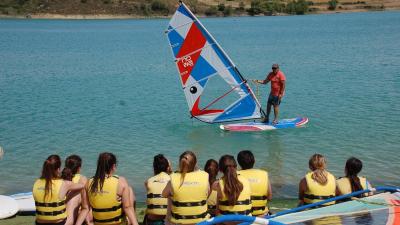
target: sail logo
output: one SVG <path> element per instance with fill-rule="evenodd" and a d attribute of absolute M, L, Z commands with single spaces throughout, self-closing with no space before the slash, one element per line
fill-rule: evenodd
<path fill-rule="evenodd" d="M 189 66 L 192 67 L 194 64 L 190 56 L 185 56 L 184 58 L 183 56 L 182 63 L 184 67 L 185 68 Z"/>

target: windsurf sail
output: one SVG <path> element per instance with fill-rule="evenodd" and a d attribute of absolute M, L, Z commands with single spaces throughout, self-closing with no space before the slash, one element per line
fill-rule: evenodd
<path fill-rule="evenodd" d="M 263 112 L 260 105 L 253 92 L 233 62 L 217 42 L 185 4 L 181 2 L 170 21 L 166 32 L 173 55 L 190 112 L 192 116 L 204 122 L 212 123 L 260 118 Z M 223 80 L 219 83 L 217 80 Z"/>

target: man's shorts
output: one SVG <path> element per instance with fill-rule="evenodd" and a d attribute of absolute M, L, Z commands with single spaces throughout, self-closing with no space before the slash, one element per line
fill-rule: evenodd
<path fill-rule="evenodd" d="M 274 105 L 275 106 L 279 106 L 281 102 L 279 99 L 279 96 L 274 96 L 271 94 L 270 93 L 268 100 L 268 104 Z"/>

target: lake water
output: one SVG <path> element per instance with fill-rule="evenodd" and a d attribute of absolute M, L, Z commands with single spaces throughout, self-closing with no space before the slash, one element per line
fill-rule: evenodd
<path fill-rule="evenodd" d="M 118 158 L 118 174 L 126 177 L 133 186 L 140 202 L 145 199 L 143 181 L 152 174 L 152 159 L 155 154 L 162 153 L 169 157 L 176 168 L 178 157 L 184 150 L 190 149 L 197 153 L 200 168 L 209 157 L 217 159 L 224 154 L 236 154 L 243 149 L 251 149 L 256 157 L 256 166 L 269 170 L 275 198 L 296 198 L 298 182 L 307 171 L 309 157 L 318 151 L 327 157 L 329 170 L 337 176 L 343 176 L 344 163 L 349 156 L 356 156 L 364 162 L 363 174 L 375 185 L 400 185 L 400 20 L 400 11 L 344 14 L 269 17 L 203 18 L 202 22 L 231 57 L 246 79 L 263 79 L 273 63 L 279 63 L 287 78 L 286 94 L 281 105 L 281 119 L 307 115 L 311 121 L 305 128 L 280 130 L 260 133 L 230 133 L 219 130 L 218 125 L 203 124 L 190 118 L 177 73 L 164 31 L 169 19 L 139 20 L 0 20 L 0 144 L 6 152 L 0 162 L 0 195 L 30 191 L 34 180 L 40 175 L 42 163 L 49 154 L 58 154 L 64 158 L 73 152 L 83 158 L 83 175 L 93 176 L 98 153 L 105 151 L 114 152 Z M 269 85 L 260 90 L 264 107 Z"/>

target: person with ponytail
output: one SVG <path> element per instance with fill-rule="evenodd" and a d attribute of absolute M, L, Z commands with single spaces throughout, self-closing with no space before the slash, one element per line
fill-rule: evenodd
<path fill-rule="evenodd" d="M 195 154 L 190 151 L 186 151 L 179 156 L 179 170 L 176 172 L 170 175 L 171 179 L 165 188 L 162 193 L 163 196 L 169 198 L 169 203 L 171 204 L 168 209 L 167 216 L 167 222 L 170 222 L 174 224 L 196 224 L 209 218 L 207 211 L 207 199 L 209 195 L 209 190 L 210 190 L 208 181 L 209 175 L 205 172 L 197 169 L 197 159 Z"/>
<path fill-rule="evenodd" d="M 159 154 L 154 157 L 153 162 L 153 166 L 154 176 L 150 177 L 144 184 L 147 191 L 147 199 L 146 201 L 147 207 L 143 223 L 145 225 L 164 225 L 164 220 L 167 214 L 168 199 L 162 196 L 162 192 L 170 180 L 170 174 L 172 170 L 169 161 L 163 154 Z"/>
<path fill-rule="evenodd" d="M 224 174 L 221 178 L 213 183 L 212 189 L 217 191 L 217 196 L 218 200 L 217 207 L 217 214 L 232 214 L 251 215 L 251 211 L 252 207 L 251 202 L 251 192 L 250 185 L 247 179 L 243 176 L 237 174 L 237 165 L 235 160 L 233 156 L 229 155 L 225 155 L 220 158 L 219 163 L 219 170 Z"/>
<path fill-rule="evenodd" d="M 218 163 L 217 161 L 213 159 L 209 159 L 208 161 L 207 159 L 204 169 L 204 171 L 208 173 L 209 175 L 209 182 L 210 188 L 217 179 L 217 177 L 219 170 Z M 211 216 L 212 217 L 216 216 L 217 196 L 217 192 L 216 190 L 212 190 L 209 197 L 208 196 L 207 202 L 208 208 L 208 212 Z"/>
<path fill-rule="evenodd" d="M 336 182 L 337 187 L 340 195 L 343 195 L 358 191 L 372 188 L 370 184 L 365 177 L 362 177 L 358 176 L 359 172 L 361 171 L 363 166 L 362 161 L 354 157 L 350 157 L 346 162 L 345 169 L 345 177 L 339 178 Z M 363 194 L 365 195 L 355 196 L 358 197 L 362 197 L 367 195 L 369 194 Z"/>
<path fill-rule="evenodd" d="M 309 160 L 309 168 L 311 171 L 306 174 L 304 178 L 300 181 L 299 186 L 299 205 L 304 205 L 313 203 L 325 200 L 329 198 L 335 197 L 337 193 L 336 188 L 335 177 L 330 173 L 326 169 L 326 160 L 324 156 L 320 154 L 313 154 Z M 327 203 L 323 204 L 323 206 L 331 205 L 336 203 L 334 201 Z"/>
<path fill-rule="evenodd" d="M 86 191 L 83 189 L 79 191 L 72 191 L 68 193 L 66 201 L 67 207 L 66 205 L 67 214 L 68 214 L 67 218 L 66 225 L 71 225 L 76 223 L 81 225 L 85 219 L 85 218 L 89 211 L 89 208 L 86 196 Z M 87 182 L 87 178 L 80 174 L 81 169 L 82 165 L 82 159 L 77 155 L 71 155 L 66 158 L 65 162 L 65 166 L 62 172 L 62 179 L 71 181 L 74 183 L 80 183 L 85 186 Z M 86 221 L 88 222 L 88 218 Z"/>
<path fill-rule="evenodd" d="M 86 189 L 88 198 L 92 211 L 93 221 L 95 225 L 100 225 L 104 224 L 111 225 L 119 225 L 125 223 L 125 219 L 128 218 L 128 224 L 138 225 L 133 204 L 134 204 L 135 198 L 134 193 L 132 189 L 125 178 L 114 174 L 116 172 L 117 160 L 115 155 L 108 152 L 104 152 L 99 155 L 97 163 L 96 175 L 87 182 Z"/>
<path fill-rule="evenodd" d="M 68 213 L 66 210 L 66 197 L 68 192 L 81 191 L 85 186 L 81 183 L 74 183 L 71 181 L 61 179 L 61 158 L 57 155 L 50 155 L 43 164 L 41 176 L 40 178 L 36 180 L 33 186 L 33 196 L 35 201 L 36 211 L 36 225 L 47 225 L 51 224 L 58 225 L 64 225 L 67 220 Z M 83 211 L 83 216 L 86 216 L 87 211 Z"/>

